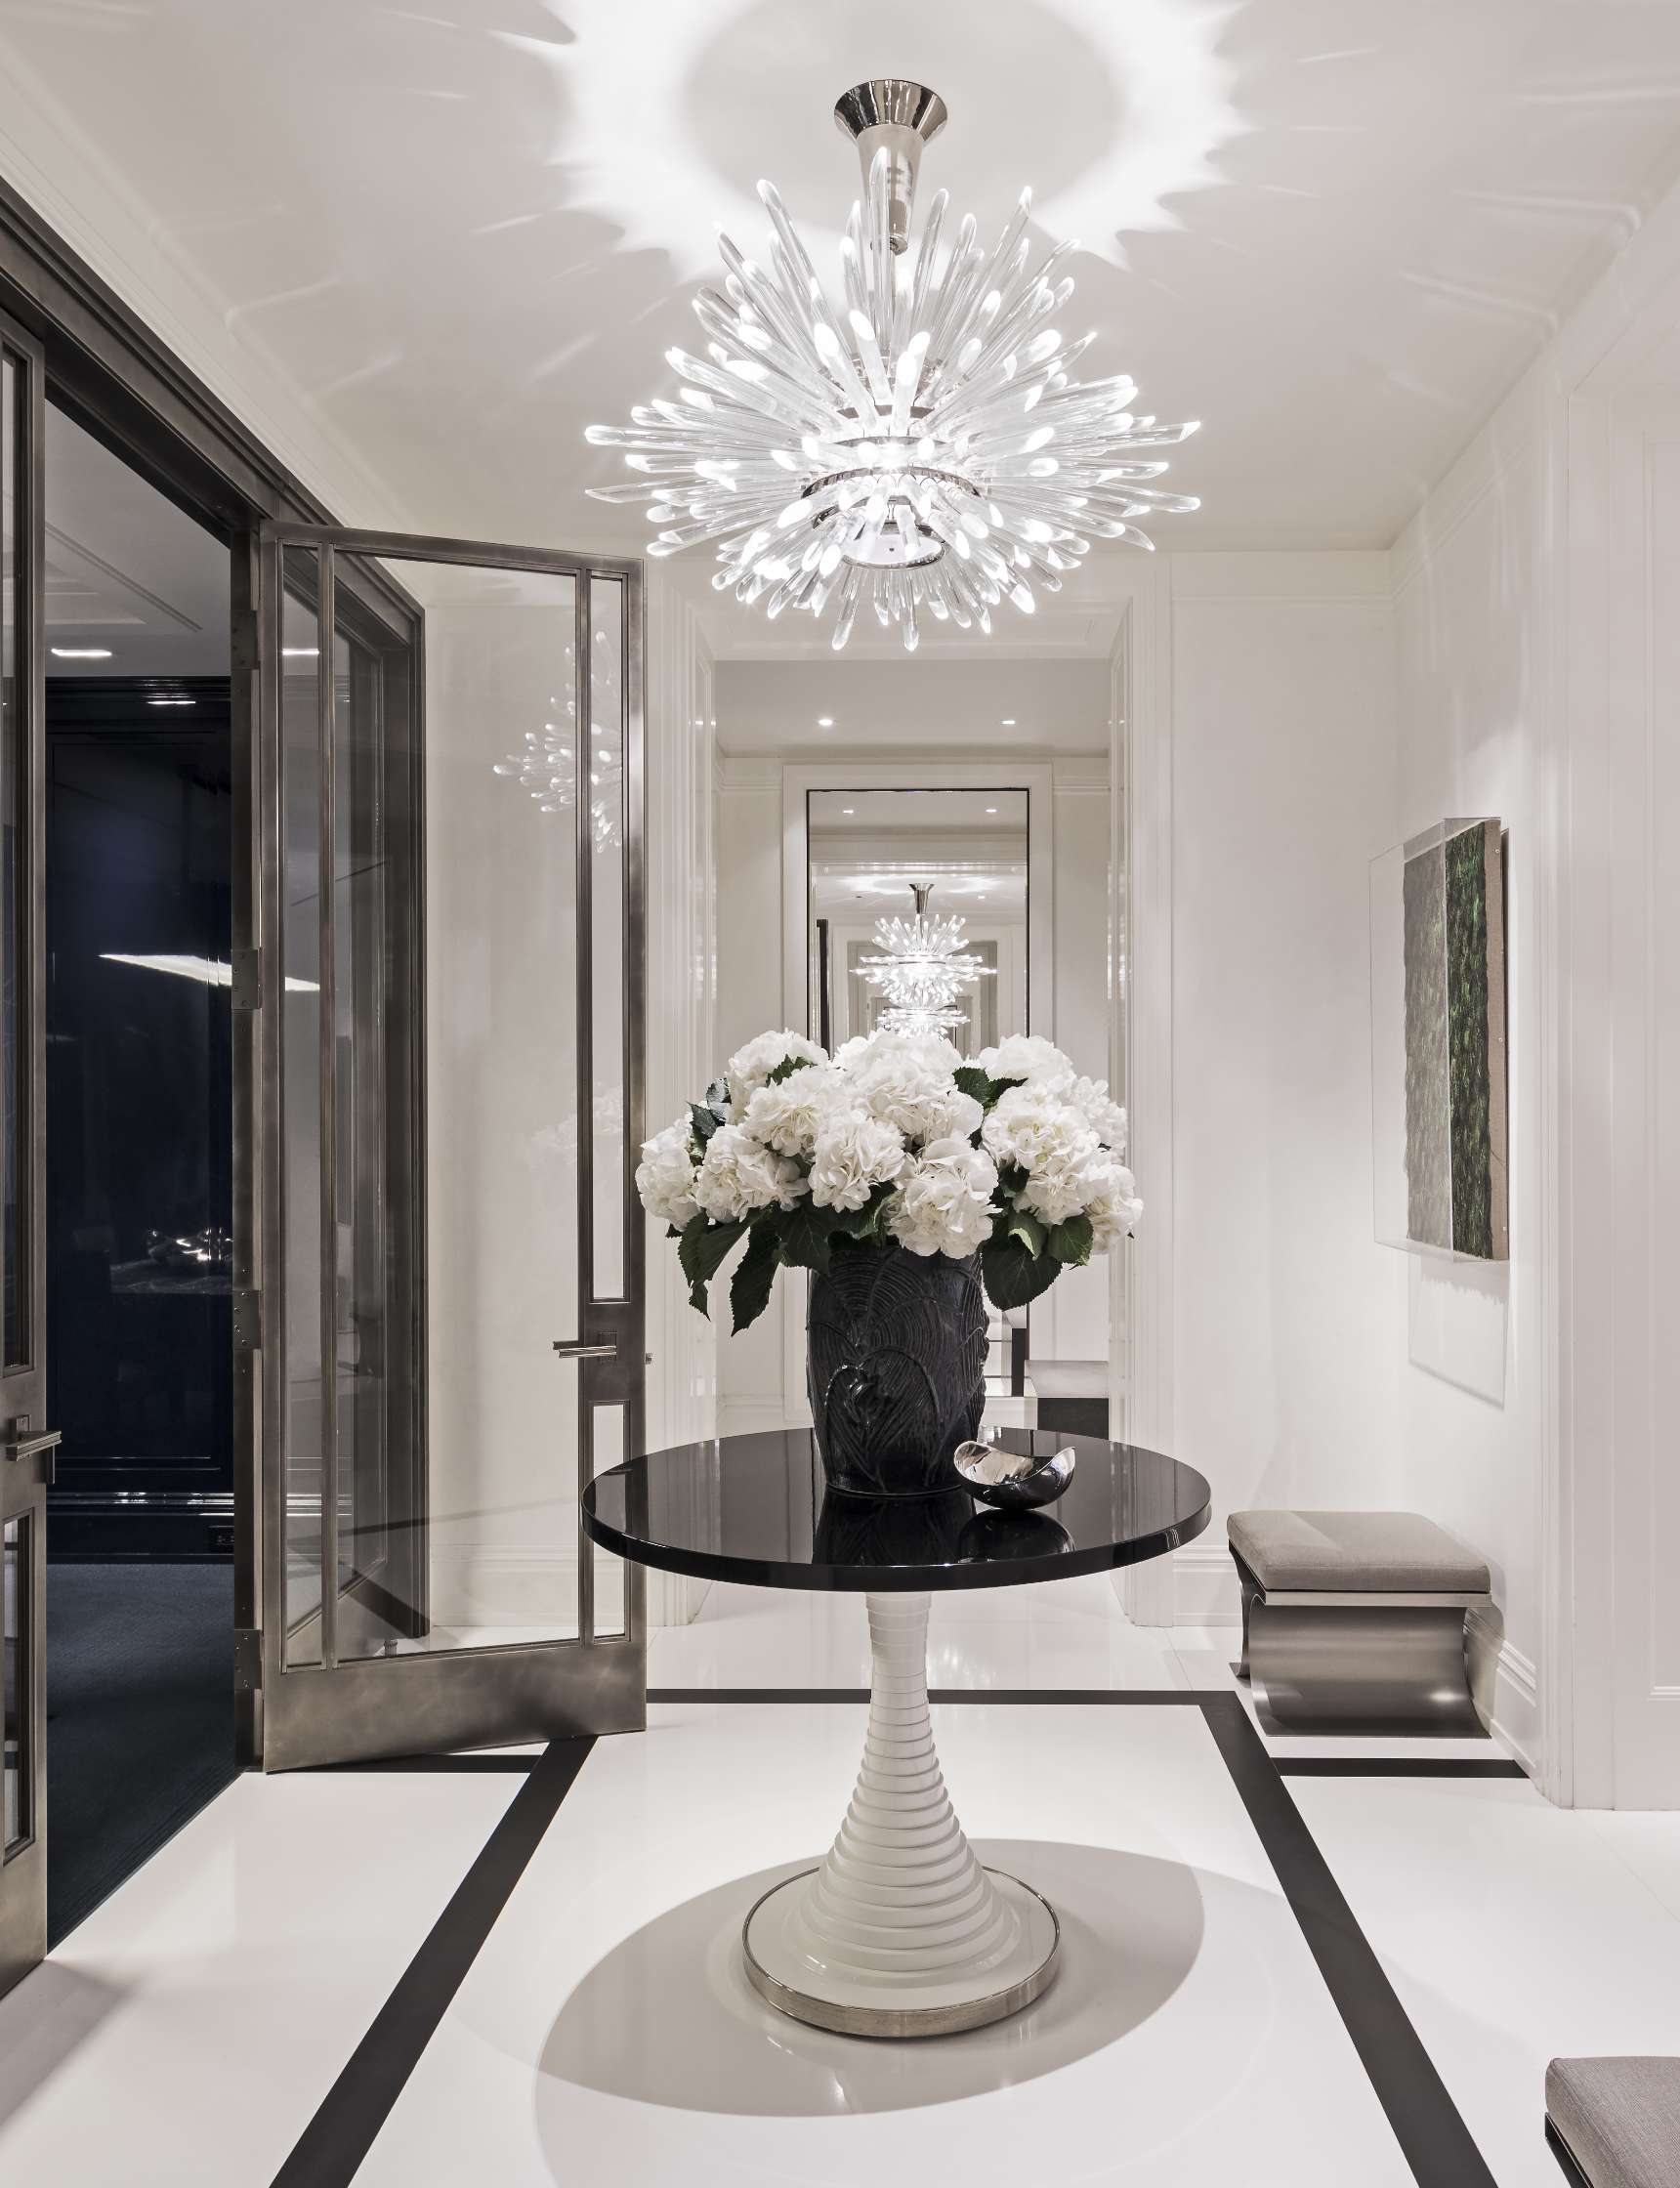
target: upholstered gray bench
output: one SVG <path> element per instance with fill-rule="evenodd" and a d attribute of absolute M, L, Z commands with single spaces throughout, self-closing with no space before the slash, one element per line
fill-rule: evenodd
<path fill-rule="evenodd" d="M 1423 1515 L 1405 1512 L 1259 1510 L 1231 1514 L 1227 1532 L 1242 1596 L 1242 1657 L 1237 1672 L 1250 1684 L 1268 1731 L 1481 1732 L 1470 1692 L 1465 1658 L 1466 1611 L 1491 1601 L 1487 1564 Z"/>
<path fill-rule="evenodd" d="M 1574 2188 L 1672 2188 L 1680 2178 L 1680 2058 L 1631 2056 L 1555 2059 L 1546 2068 L 1546 2137 Z"/>

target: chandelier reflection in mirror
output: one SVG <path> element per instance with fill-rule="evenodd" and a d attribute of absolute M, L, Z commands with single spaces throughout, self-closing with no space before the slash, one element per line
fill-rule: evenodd
<path fill-rule="evenodd" d="M 928 906 L 934 884 L 911 883 L 916 911 L 911 919 L 880 917 L 875 923 L 875 941 L 885 955 L 859 960 L 859 969 L 888 1002 L 879 1022 L 879 1031 L 919 1035 L 949 1033 L 969 1024 L 966 1013 L 957 1007 L 959 997 L 985 978 L 994 977 L 994 969 L 965 950 L 964 917 L 931 915 Z"/>
<path fill-rule="evenodd" d="M 579 759 L 575 731 L 575 643 L 568 638 L 563 651 L 561 693 L 549 696 L 550 715 L 538 728 L 524 731 L 521 744 L 492 765 L 493 774 L 518 781 L 544 815 L 571 814 L 575 811 L 577 772 L 586 765 L 591 787 L 590 804 L 593 844 L 598 853 L 619 846 L 623 801 L 619 652 L 605 630 L 596 631 L 595 642 L 600 651 L 591 664 L 591 731 L 586 754 Z"/>
<path fill-rule="evenodd" d="M 1134 412 L 1135 383 L 1125 375 L 1081 384 L 1071 374 L 1093 336 L 1066 343 L 1051 321 L 1075 285 L 1059 268 L 1076 246 L 1063 241 L 1029 272 L 1029 190 L 988 254 L 970 215 L 941 257 L 947 193 L 935 195 L 912 255 L 909 224 L 921 150 L 946 120 L 945 102 L 922 85 L 889 77 L 857 85 L 837 102 L 834 118 L 859 147 L 867 186 L 840 247 L 843 306 L 832 304 L 773 186 L 758 185 L 774 230 L 767 271 L 720 235 L 726 283 L 700 290 L 693 307 L 709 340 L 703 357 L 673 348 L 666 358 L 684 384 L 679 399 L 633 407 L 629 428 L 590 426 L 589 442 L 623 449 L 636 483 L 588 490 L 600 501 L 649 503 L 653 557 L 719 541 L 715 587 L 775 616 L 790 607 L 820 616 L 834 604 L 833 648 L 842 648 L 865 606 L 913 652 L 926 617 L 990 633 L 991 611 L 1006 598 L 1025 613 L 1102 539 L 1154 546 L 1133 520 L 1196 509 L 1197 500 L 1156 486 L 1167 463 L 1154 454 L 1197 430 Z"/>

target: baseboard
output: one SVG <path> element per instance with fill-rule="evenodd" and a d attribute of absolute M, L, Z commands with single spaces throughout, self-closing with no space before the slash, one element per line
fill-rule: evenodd
<path fill-rule="evenodd" d="M 1471 1685 L 1480 1714 L 1493 1739 L 1513 1756 L 1531 1778 L 1538 1779 L 1541 1728 L 1536 1670 L 1533 1662 L 1504 1638 L 1497 1610 L 1490 1613 L 1471 1612 L 1468 1621 L 1468 1652 Z"/>
<path fill-rule="evenodd" d="M 751 1433 L 787 1426 L 785 1401 L 777 1394 L 720 1395 L 717 1404 L 718 1432 L 720 1436 Z"/>
<path fill-rule="evenodd" d="M 1240 1598 L 1231 1556 L 1223 1541 L 1215 1544 L 1200 1541 L 1181 1547 L 1173 1554 L 1173 1624 L 1200 1627 L 1240 1627 Z"/>

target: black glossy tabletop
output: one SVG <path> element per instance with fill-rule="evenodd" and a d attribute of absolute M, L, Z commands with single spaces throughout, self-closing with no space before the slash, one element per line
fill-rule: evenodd
<path fill-rule="evenodd" d="M 1210 1486 L 1196 1470 L 1151 1451 L 1047 1430 L 999 1429 L 987 1439 L 1042 1458 L 1069 1445 L 1077 1454 L 1073 1476 L 1061 1498 L 1029 1514 L 993 1511 L 961 1488 L 928 1498 L 877 1499 L 830 1492 L 809 1428 L 735 1436 L 654 1452 L 612 1468 L 589 1483 L 582 1499 L 583 1525 L 594 1541 L 633 1562 L 703 1578 L 769 1586 L 882 1592 L 1016 1584 L 1089 1574 L 1148 1560 L 1197 1536 L 1209 1523 Z"/>

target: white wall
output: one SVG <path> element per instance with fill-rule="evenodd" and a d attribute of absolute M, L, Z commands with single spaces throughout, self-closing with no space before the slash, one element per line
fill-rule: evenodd
<path fill-rule="evenodd" d="M 1055 874 L 1054 1027 L 1056 1040 L 1082 1073 L 1101 1080 L 1110 1076 L 1110 829 L 1109 771 L 1106 759 L 1084 763 L 1064 760 L 1057 766 L 1053 801 L 1053 856 Z M 1066 1271 L 1033 1313 L 1032 1347 L 1040 1357 L 1103 1361 L 1110 1350 L 1110 1279 L 1106 1257 L 1083 1268 Z"/>
<path fill-rule="evenodd" d="M 1488 1558 L 1499 1615 L 1475 1622 L 1473 1655 L 1478 1692 L 1505 1740 L 1533 1764 L 1537 1756 L 1536 1675 L 1541 1619 L 1542 1410 L 1547 1347 L 1542 1235 L 1539 877 L 1543 843 L 1539 778 L 1547 637 L 1544 599 L 1545 448 L 1540 382 L 1531 376 L 1435 491 L 1393 550 L 1398 768 L 1387 843 L 1397 843 L 1447 817 L 1497 816 L 1506 827 L 1510 1260 L 1485 1268 L 1407 1258 L 1392 1344 L 1398 1377 L 1398 1503 L 1429 1513 Z"/>
<path fill-rule="evenodd" d="M 717 781 L 718 936 L 718 1016 L 713 1072 L 721 1072 L 728 1057 L 757 1033 L 782 1026 L 781 765 L 775 761 L 727 759 L 720 763 Z M 783 1422 L 783 1279 L 764 1315 L 745 1333 L 730 1335 L 726 1325 L 719 1337 L 719 1427 L 722 1434 L 777 1426 Z M 727 1318 L 727 1291 L 714 1286 L 720 1313 Z"/>
<path fill-rule="evenodd" d="M 1392 828 L 1395 772 L 1389 581 L 1380 554 L 1175 556 L 1167 572 L 1170 671 L 1161 702 L 1171 760 L 1171 1200 L 1172 1452 L 1206 1473 L 1213 1490 L 1214 1523 L 1175 1559 L 1177 1620 L 1237 1617 L 1223 1516 L 1253 1504 L 1343 1505 L 1391 1503 L 1400 1475 L 1393 1329 L 1403 1297 L 1399 1257 L 1373 1243 L 1370 1182 L 1367 864 Z M 1146 1206 L 1160 1184 L 1146 1132 L 1136 1151 Z"/>

